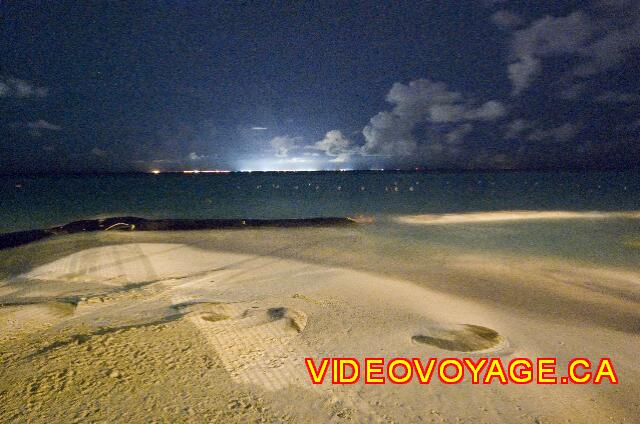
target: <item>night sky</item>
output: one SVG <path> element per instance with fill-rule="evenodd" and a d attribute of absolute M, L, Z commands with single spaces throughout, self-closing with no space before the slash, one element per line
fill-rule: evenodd
<path fill-rule="evenodd" d="M 0 172 L 62 172 L 209 169 L 243 170 L 413 168 L 439 169 L 620 168 L 640 165 L 640 2 L 620 0 L 568 1 L 481 1 L 358 2 L 68 1 L 33 2 L 24 0 L 0 2 Z"/>

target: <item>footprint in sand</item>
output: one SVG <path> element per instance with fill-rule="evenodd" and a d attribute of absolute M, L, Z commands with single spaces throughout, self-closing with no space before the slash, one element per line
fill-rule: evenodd
<path fill-rule="evenodd" d="M 207 338 L 234 380 L 241 383 L 260 385 L 269 390 L 278 390 L 305 381 L 304 368 L 300 366 L 300 358 L 304 356 L 295 342 L 307 324 L 307 315 L 300 311 L 281 306 L 263 308 L 255 306 L 248 308 L 239 304 L 210 305 L 194 314 L 190 314 L 190 318 Z"/>
<path fill-rule="evenodd" d="M 215 313 L 206 313 L 201 315 L 201 319 L 202 319 L 209 322 L 215 322 L 223 320 L 230 318 L 229 317 L 223 314 Z"/>
<path fill-rule="evenodd" d="M 282 307 L 272 307 L 274 308 L 262 309 L 248 309 L 243 313 L 242 318 L 250 320 L 251 324 L 249 325 L 261 325 L 275 322 L 281 320 L 285 328 L 285 331 L 292 330 L 298 333 L 303 331 L 307 321 L 306 315 L 298 311 Z"/>
<path fill-rule="evenodd" d="M 433 328 L 426 331 L 422 334 L 414 335 L 411 340 L 416 343 L 434 346 L 445 350 L 463 352 L 473 352 L 501 348 L 506 345 L 506 340 L 497 332 L 489 328 L 470 324 L 464 324 L 446 328 Z"/>

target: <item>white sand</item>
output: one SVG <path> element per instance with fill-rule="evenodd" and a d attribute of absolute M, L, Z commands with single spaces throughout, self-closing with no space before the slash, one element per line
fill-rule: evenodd
<path fill-rule="evenodd" d="M 0 335 L 10 330 L 13 338 L 0 341 L 5 367 L 0 377 L 0 421 L 69 421 L 74 417 L 80 420 L 141 422 L 152 416 L 159 421 L 224 422 L 266 421 L 317 422 L 332 421 L 417 422 L 631 422 L 640 412 L 634 385 L 640 381 L 640 372 L 637 366 L 640 285 L 640 273 L 532 258 L 525 260 L 477 255 L 462 255 L 438 269 L 452 287 L 469 292 L 464 297 L 441 289 L 437 277 L 412 281 L 322 263 L 323 249 L 316 247 L 309 252 L 316 260 L 293 259 L 280 249 L 297 240 L 282 233 L 242 232 L 248 244 L 263 242 L 251 237 L 263 234 L 274 255 L 254 254 L 260 249 L 247 247 L 244 254 L 174 243 L 135 243 L 135 235 L 112 235 L 131 242 L 87 249 L 52 261 L 4 282 L 4 292 L 22 284 L 34 284 L 33 298 L 66 284 L 83 282 L 102 287 L 102 294 L 85 295 L 70 314 L 53 313 L 50 306 L 25 306 L 22 315 L 52 322 L 47 326 L 23 324 L 18 332 L 16 309 L 0 309 Z M 422 385 L 348 386 L 311 386 L 303 361 L 303 357 L 345 356 L 362 357 L 459 357 L 483 354 L 509 359 L 519 356 L 557 356 L 561 364 L 571 356 L 612 357 L 622 382 L 619 386 L 523 386 Z M 498 331 L 502 340 L 487 352 L 473 353 L 454 352 L 413 341 L 411 337 L 462 334 L 461 324 L 479 325 Z M 570 318 L 587 307 L 593 320 L 577 321 Z M 475 290 L 492 290 L 497 297 L 478 300 Z M 385 260 L 365 251 L 372 270 Z M 320 230 L 305 230 L 306 237 L 324 237 Z M 119 327 L 123 330 L 99 333 L 99 329 Z M 568 310 L 555 310 L 559 298 Z M 74 333 L 88 337 L 71 343 Z M 612 324 L 610 311 L 619 311 Z M 163 323 L 171 315 L 176 320 Z"/>

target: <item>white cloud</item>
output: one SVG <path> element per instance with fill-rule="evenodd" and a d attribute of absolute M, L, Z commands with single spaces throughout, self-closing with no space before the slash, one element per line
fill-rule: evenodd
<path fill-rule="evenodd" d="M 359 150 L 354 146 L 353 142 L 344 136 L 340 130 L 331 130 L 325 134 L 324 138 L 308 148 L 312 149 L 322 151 L 328 156 L 334 157 L 330 162 L 346 162 L 352 154 L 356 153 Z"/>
<path fill-rule="evenodd" d="M 345 153 L 344 154 L 340 154 L 332 158 L 329 162 L 334 163 L 344 163 L 350 160 L 351 156 L 351 154 Z"/>
<path fill-rule="evenodd" d="M 363 147 L 363 152 L 368 155 L 381 155 L 385 156 L 398 155 L 402 156 L 412 154 L 416 146 L 416 141 L 413 136 L 412 132 L 415 122 L 399 115 L 388 112 L 380 112 L 371 119 L 368 125 L 364 128 L 362 132 L 366 141 Z"/>
<path fill-rule="evenodd" d="M 450 144 L 457 144 L 461 143 L 464 139 L 473 129 L 473 124 L 467 123 L 459 126 L 454 129 L 446 134 L 445 137 L 446 142 Z"/>
<path fill-rule="evenodd" d="M 205 158 L 205 156 L 199 155 L 195 152 L 191 152 L 187 157 L 190 161 L 196 161 L 201 160 Z"/>
<path fill-rule="evenodd" d="M 468 110 L 464 115 L 464 118 L 470 120 L 489 121 L 493 121 L 498 119 L 506 115 L 506 109 L 502 103 L 498 101 L 492 100 L 486 102 L 477 108 Z"/>
<path fill-rule="evenodd" d="M 282 136 L 277 136 L 270 140 L 271 147 L 275 150 L 275 154 L 277 157 L 284 158 L 288 156 L 290 150 L 298 147 L 302 140 L 300 137 Z"/>
<path fill-rule="evenodd" d="M 394 105 L 392 111 L 383 111 L 374 116 L 363 130 L 363 134 L 366 142 L 363 148 L 364 155 L 385 155 L 406 156 L 415 153 L 418 142 L 414 135 L 415 128 L 420 124 L 447 124 L 462 123 L 470 121 L 491 121 L 503 117 L 506 113 L 505 107 L 499 101 L 489 101 L 480 105 L 472 99 L 465 98 L 461 93 L 449 90 L 446 84 L 425 79 L 417 79 L 408 84 L 394 83 L 385 100 Z"/>
<path fill-rule="evenodd" d="M 519 118 L 512 121 L 505 126 L 505 139 L 525 139 L 531 141 L 539 141 L 552 140 L 562 142 L 572 140 L 580 130 L 580 126 L 572 123 L 565 123 L 556 127 L 546 128 L 542 128 L 534 122 Z"/>
<path fill-rule="evenodd" d="M 530 56 L 523 56 L 518 61 L 508 65 L 508 75 L 513 87 L 512 94 L 516 96 L 522 93 L 541 72 L 541 64 L 539 60 Z"/>
<path fill-rule="evenodd" d="M 494 24 L 503 29 L 514 29 L 524 24 L 523 18 L 519 15 L 513 12 L 506 10 L 500 10 L 491 15 L 491 20 Z"/>
<path fill-rule="evenodd" d="M 580 98 L 585 88 L 585 83 L 574 83 L 564 87 L 557 95 L 561 98 L 567 100 L 576 100 Z"/>
<path fill-rule="evenodd" d="M 35 137 L 41 137 L 43 130 L 50 131 L 58 131 L 62 129 L 62 127 L 48 122 L 41 119 L 33 122 L 29 122 L 23 125 L 28 129 L 29 134 Z M 22 124 L 17 124 L 18 127 L 22 127 Z"/>
<path fill-rule="evenodd" d="M 511 54 L 513 61 L 508 66 L 508 75 L 513 87 L 513 95 L 520 95 L 541 72 L 542 66 L 540 58 L 549 56 L 575 53 L 584 46 L 593 33 L 593 28 L 589 18 L 584 12 L 578 11 L 564 17 L 555 17 L 547 16 L 534 22 L 528 27 L 514 33 L 511 44 Z"/>
<path fill-rule="evenodd" d="M 265 127 L 255 126 L 256 127 L 252 127 L 251 130 L 260 131 L 266 130 L 269 128 Z"/>
<path fill-rule="evenodd" d="M 628 103 L 626 104 L 636 103 L 640 102 L 640 95 L 632 93 L 625 93 L 610 91 L 606 91 L 596 97 L 596 101 L 600 103 L 607 103 L 611 104 L 620 103 Z"/>
<path fill-rule="evenodd" d="M 570 78 L 584 78 L 615 67 L 624 61 L 633 50 L 640 47 L 640 6 L 620 1 L 607 1 L 607 9 L 603 3 L 597 18 L 593 18 L 583 11 L 578 10 L 563 17 L 546 16 L 535 21 L 527 27 L 513 33 L 510 50 L 511 62 L 508 66 L 509 77 L 512 82 L 514 96 L 522 93 L 541 72 L 543 59 L 551 57 L 572 56 L 578 59 L 578 64 L 566 75 Z"/>
<path fill-rule="evenodd" d="M 517 139 L 525 132 L 533 128 L 533 124 L 527 120 L 518 118 L 512 121 L 506 125 L 505 139 Z"/>
<path fill-rule="evenodd" d="M 26 126 L 31 129 L 41 129 L 58 131 L 62 129 L 63 128 L 59 126 L 48 122 L 44 120 L 40 119 L 40 120 L 32 122 L 27 123 Z"/>
<path fill-rule="evenodd" d="M 48 93 L 48 89 L 43 87 L 39 87 L 27 81 L 21 79 L 0 77 L 0 97 L 30 98 L 46 97 Z"/>
<path fill-rule="evenodd" d="M 593 34 L 594 28 L 589 17 L 583 11 L 576 11 L 564 17 L 557 17 L 547 16 L 535 21 L 528 27 L 514 33 L 511 46 L 512 54 L 517 58 L 529 56 L 542 57 L 576 52 L 586 44 Z"/>
<path fill-rule="evenodd" d="M 310 160 L 307 159 L 303 157 L 286 157 L 288 158 L 284 158 L 278 159 L 277 163 L 282 164 L 291 164 L 306 163 L 310 163 Z"/>
<path fill-rule="evenodd" d="M 581 49 L 580 54 L 588 60 L 577 66 L 574 71 L 575 75 L 582 77 L 590 76 L 615 67 L 619 65 L 627 56 L 629 52 L 640 47 L 640 13 L 636 12 L 637 15 L 632 23 L 625 27 L 605 30 L 605 34 L 590 44 Z"/>
<path fill-rule="evenodd" d="M 99 157 L 105 157 L 107 154 L 107 152 L 97 147 L 94 147 L 91 151 L 92 154 Z"/>
<path fill-rule="evenodd" d="M 539 129 L 534 131 L 529 134 L 528 139 L 532 141 L 552 140 L 561 142 L 568 141 L 574 138 L 580 128 L 574 124 L 570 123 L 566 123 L 556 127 L 545 129 Z"/>

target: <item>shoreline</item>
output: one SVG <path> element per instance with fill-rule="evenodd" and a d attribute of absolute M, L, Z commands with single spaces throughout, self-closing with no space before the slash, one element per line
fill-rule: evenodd
<path fill-rule="evenodd" d="M 67 224 L 46 229 L 25 230 L 0 234 L 0 250 L 19 246 L 57 235 L 65 235 L 83 232 L 110 231 L 114 230 L 139 231 L 180 231 L 226 229 L 269 228 L 290 228 L 313 227 L 340 226 L 353 225 L 357 223 L 357 219 L 345 217 L 323 217 L 292 219 L 150 219 L 128 216 L 99 219 L 74 221 Z"/>
<path fill-rule="evenodd" d="M 177 231 L 266 228 L 295 228 L 345 226 L 374 223 L 374 217 L 326 217 L 267 219 L 149 219 L 132 216 L 117 216 L 107 218 L 80 220 L 49 228 L 0 233 L 0 250 L 16 247 L 57 235 L 65 235 L 83 232 L 112 231 Z M 529 221 L 629 219 L 640 219 L 640 211 L 621 211 L 617 212 L 601 211 L 566 211 L 558 210 L 544 211 L 522 210 L 505 210 L 503 211 L 427 214 L 392 216 L 391 221 L 402 224 L 415 225 L 440 225 L 497 223 Z"/>

